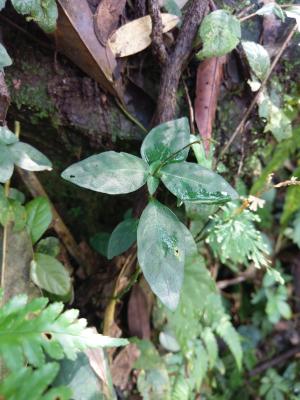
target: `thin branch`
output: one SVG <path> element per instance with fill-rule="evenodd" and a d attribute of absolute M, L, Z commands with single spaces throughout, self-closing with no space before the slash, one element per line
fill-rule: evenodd
<path fill-rule="evenodd" d="M 166 48 L 163 41 L 163 27 L 158 0 L 148 0 L 148 8 L 152 23 L 152 30 L 151 34 L 153 54 L 154 53 L 161 65 L 163 65 L 167 62 L 168 54 Z"/>
<path fill-rule="evenodd" d="M 253 99 L 249 107 L 244 114 L 240 122 L 229 140 L 221 152 L 216 162 L 216 166 L 223 157 L 235 139 L 242 131 L 246 122 L 256 105 L 262 92 L 264 89 L 279 60 L 289 44 L 294 34 L 297 30 L 297 25 L 295 25 L 290 31 L 283 43 L 279 51 L 273 61 L 268 73 L 265 78 L 262 82 L 260 88 Z"/>

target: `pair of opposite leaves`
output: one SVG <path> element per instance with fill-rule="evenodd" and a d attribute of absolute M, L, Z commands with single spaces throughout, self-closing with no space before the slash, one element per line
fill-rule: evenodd
<path fill-rule="evenodd" d="M 189 150 L 190 136 L 189 124 L 187 118 L 181 118 L 160 125 L 151 130 L 142 143 L 141 150 L 142 159 L 130 154 L 111 151 L 92 156 L 69 167 L 62 174 L 63 178 L 82 187 L 99 192 L 111 194 L 123 194 L 132 192 L 138 189 L 146 183 L 151 195 L 155 192 L 161 179 L 170 192 L 174 194 L 180 201 L 195 201 L 208 204 L 221 204 L 237 197 L 235 190 L 218 174 L 197 164 L 186 162 Z M 186 237 L 191 235 L 187 228 L 179 221 L 173 212 L 156 200 L 151 199 L 148 205 L 143 212 L 139 222 L 137 232 L 138 260 L 146 279 L 154 292 L 167 307 L 174 310 L 178 304 L 183 278 L 185 258 L 185 245 Z"/>

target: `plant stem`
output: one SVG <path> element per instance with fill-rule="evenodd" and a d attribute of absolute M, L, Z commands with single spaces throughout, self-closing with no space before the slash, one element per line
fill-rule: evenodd
<path fill-rule="evenodd" d="M 218 163 L 223 157 L 228 150 L 232 143 L 234 141 L 238 134 L 240 134 L 248 118 L 255 107 L 259 98 L 265 87 L 280 58 L 287 47 L 294 34 L 297 30 L 297 24 L 295 24 L 288 34 L 281 47 L 279 51 L 274 59 L 270 68 L 266 76 L 262 82 L 259 90 L 258 90 L 249 107 L 244 114 L 240 122 L 234 132 L 225 146 L 221 152 L 217 160 L 216 161 L 213 169 L 215 169 Z"/>
<path fill-rule="evenodd" d="M 0 287 L 4 290 L 5 273 L 6 265 L 7 244 L 8 236 L 8 222 L 4 225 L 3 229 L 3 233 L 2 252 L 1 275 L 1 280 Z M 4 190 L 4 194 L 7 199 L 9 195 L 10 185 L 10 178 L 6 183 L 5 181 Z M 19 121 L 15 121 L 15 134 L 19 139 L 20 133 L 20 125 Z"/>
<path fill-rule="evenodd" d="M 133 115 L 126 110 L 126 109 L 116 97 L 115 100 L 118 106 L 129 120 L 130 120 L 142 130 L 143 132 L 148 133 L 148 131 Z"/>

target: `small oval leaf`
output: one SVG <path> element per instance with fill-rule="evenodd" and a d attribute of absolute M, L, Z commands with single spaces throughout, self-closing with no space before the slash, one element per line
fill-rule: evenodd
<path fill-rule="evenodd" d="M 12 132 L 5 126 L 1 127 L 0 128 L 0 144 L 8 145 L 11 144 L 16 143 L 18 140 L 17 136 Z"/>
<path fill-rule="evenodd" d="M 57 260 L 55 258 L 45 254 L 39 253 L 35 253 L 34 258 L 31 263 L 31 268 L 30 272 L 31 278 L 36 285 L 45 290 L 51 293 L 61 296 L 67 295 L 71 288 L 71 282 L 70 275 L 62 264 Z"/>
<path fill-rule="evenodd" d="M 11 154 L 13 160 L 16 165 L 23 169 L 30 171 L 35 171 L 52 170 L 52 165 L 49 159 L 43 154 L 32 146 L 26 143 L 18 142 L 8 146 L 8 148 Z"/>
<path fill-rule="evenodd" d="M 37 197 L 26 204 L 27 218 L 27 227 L 29 231 L 33 244 L 37 242 L 42 236 L 48 228 L 52 220 L 52 214 L 51 207 L 48 200 L 44 197 Z"/>
<path fill-rule="evenodd" d="M 79 186 L 99 192 L 110 194 L 123 194 L 132 192 L 138 189 L 145 184 L 148 174 L 148 166 L 144 161 L 137 157 L 127 153 L 118 153 L 113 151 L 109 151 L 100 154 L 91 156 L 86 159 L 72 165 L 65 170 L 61 176 L 65 179 Z"/>
<path fill-rule="evenodd" d="M 131 218 L 133 219 L 127 219 L 123 221 L 119 224 L 117 226 L 113 231 L 110 237 L 107 254 L 108 259 L 112 259 L 112 258 L 121 254 L 127 250 L 136 241 L 137 233 L 137 226 L 138 220 Z"/>

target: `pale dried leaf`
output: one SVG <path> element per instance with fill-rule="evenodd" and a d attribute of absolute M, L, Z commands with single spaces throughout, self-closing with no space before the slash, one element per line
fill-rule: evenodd
<path fill-rule="evenodd" d="M 117 30 L 109 39 L 108 44 L 111 49 L 113 53 L 116 57 L 125 57 L 139 52 L 143 50 L 148 47 L 151 43 L 151 39 L 152 23 L 149 15 L 144 17 L 137 19 L 124 25 Z M 161 14 L 163 27 L 163 32 L 165 33 L 171 30 L 178 24 L 179 20 L 177 16 L 170 14 Z"/>
<path fill-rule="evenodd" d="M 132 343 L 125 348 L 121 350 L 114 360 L 111 368 L 111 372 L 113 384 L 123 390 L 125 389 L 128 383 L 130 374 L 132 369 L 135 362 L 140 356 L 140 351 L 136 345 Z"/>

